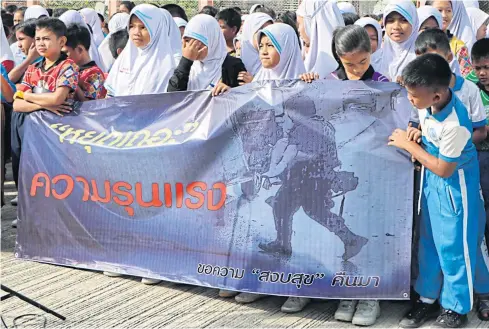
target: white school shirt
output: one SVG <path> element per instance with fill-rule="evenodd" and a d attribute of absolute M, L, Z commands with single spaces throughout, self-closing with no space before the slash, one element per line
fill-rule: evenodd
<path fill-rule="evenodd" d="M 474 83 L 463 78 L 457 75 L 455 84 L 453 88 L 454 93 L 459 99 L 467 109 L 470 118 L 472 122 L 473 129 L 483 127 L 487 124 L 487 119 L 485 111 L 480 94 L 480 90 Z M 426 111 L 426 109 L 422 110 L 418 110 L 413 108 L 410 121 L 414 123 L 420 123 L 419 116 L 420 116 L 419 112 Z"/>

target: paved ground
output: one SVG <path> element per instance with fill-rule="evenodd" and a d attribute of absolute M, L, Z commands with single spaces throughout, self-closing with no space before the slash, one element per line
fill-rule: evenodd
<path fill-rule="evenodd" d="M 16 194 L 13 182 L 8 181 L 6 187 L 6 200 L 8 204 L 1 209 L 1 278 L 3 284 L 51 308 L 68 318 L 64 322 L 50 315 L 45 316 L 46 328 L 160 328 L 165 327 L 182 328 L 345 328 L 354 326 L 334 321 L 333 314 L 337 304 L 333 301 L 315 301 L 302 312 L 294 315 L 287 315 L 280 312 L 280 307 L 286 298 L 279 297 L 268 297 L 250 305 L 239 305 L 233 300 L 219 298 L 216 290 L 193 286 L 165 282 L 155 286 L 145 286 L 134 278 L 110 278 L 96 272 L 38 263 L 16 260 L 13 254 L 16 232 L 9 224 L 16 217 L 15 210 L 9 202 Z M 382 316 L 374 327 L 381 328 L 397 328 L 399 320 L 410 306 L 406 302 L 382 302 Z M 44 314 L 43 312 L 15 298 L 1 302 L 2 315 L 9 328 L 13 327 L 14 318 L 26 314 Z M 470 314 L 470 328 L 489 328 L 489 322 L 480 322 L 474 314 Z M 29 326 L 17 326 L 17 328 L 42 328 L 42 318 L 30 319 Z M 6 179 L 11 179 L 10 172 Z"/>

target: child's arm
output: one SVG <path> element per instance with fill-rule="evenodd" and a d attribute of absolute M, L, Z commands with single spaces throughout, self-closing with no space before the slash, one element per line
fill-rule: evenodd
<path fill-rule="evenodd" d="M 13 82 L 18 83 L 21 79 L 24 74 L 27 70 L 29 66 L 35 59 L 39 57 L 39 55 L 35 47 L 35 43 L 33 43 L 25 60 L 19 65 L 13 68 L 9 73 L 9 79 Z"/>
<path fill-rule="evenodd" d="M 454 172 L 457 166 L 457 161 L 450 162 L 434 156 L 425 151 L 420 145 L 414 141 L 409 141 L 407 135 L 406 131 L 397 128 L 389 138 L 388 146 L 394 146 L 407 151 L 424 166 L 435 174 L 441 177 L 446 178 L 450 177 Z M 453 138 L 454 136 L 448 136 Z"/>
<path fill-rule="evenodd" d="M 484 127 L 475 128 L 473 132 L 472 139 L 473 143 L 476 144 L 480 143 L 486 139 L 488 135 L 487 129 L 488 128 L 484 126 Z"/>
<path fill-rule="evenodd" d="M 26 93 L 24 96 L 25 101 L 37 104 L 41 106 L 58 106 L 63 104 L 66 100 L 70 92 L 70 88 L 65 86 L 60 86 L 52 93 L 40 93 L 42 94 Z"/>
<path fill-rule="evenodd" d="M 1 81 L 1 93 L 4 99 L 9 103 L 13 101 L 14 91 L 14 90 L 7 80 L 8 79 L 5 79 L 3 75 L 0 75 Z"/>
<path fill-rule="evenodd" d="M 28 102 L 22 99 L 16 99 L 13 103 L 13 108 L 14 112 L 19 112 L 28 113 L 40 110 L 42 109 L 42 107 L 36 104 Z"/>
<path fill-rule="evenodd" d="M 81 88 L 80 86 L 76 89 L 75 94 L 75 96 L 77 100 L 82 102 L 92 100 L 88 98 L 86 97 L 84 92 Z"/>

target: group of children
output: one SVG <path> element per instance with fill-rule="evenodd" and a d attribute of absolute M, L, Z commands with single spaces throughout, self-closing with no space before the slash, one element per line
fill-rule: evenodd
<path fill-rule="evenodd" d="M 399 325 L 406 328 L 415 328 L 436 316 L 436 327 L 462 328 L 474 304 L 480 320 L 489 320 L 489 262 L 483 239 L 489 212 L 489 39 L 487 33 L 489 15 L 460 1 L 419 1 L 419 9 L 410 0 L 391 0 L 385 7 L 381 16 L 371 15 L 359 18 L 352 4 L 322 0 L 308 0 L 301 3 L 296 13 L 288 12 L 277 17 L 272 9 L 262 5 L 255 5 L 246 16 L 237 7 L 219 11 L 208 6 L 189 20 L 182 8 L 172 4 L 158 8 L 150 4 L 135 5 L 127 1 L 122 2 L 118 13 L 112 16 L 104 33 L 103 23 L 93 9 L 59 11 L 58 18 L 52 18 L 43 7 L 34 6 L 14 12 L 16 42 L 9 46 L 7 28 L 1 30 L 2 81 L 2 117 L 11 115 L 11 151 L 14 179 L 18 183 L 24 119 L 32 112 L 44 109 L 60 116 L 71 111 L 73 102 L 113 97 L 208 89 L 214 97 L 253 81 L 280 79 L 300 79 L 308 84 L 319 79 L 397 82 L 405 86 L 414 110 L 407 130 L 397 129 L 389 138 L 388 144 L 406 150 L 421 167 L 420 197 L 418 275 L 414 288 L 420 298 Z M 373 325 L 380 314 L 380 303 L 374 300 L 342 300 L 335 314 L 335 319 L 363 326 Z M 290 297 L 281 309 L 285 312 L 300 312 L 311 300 L 306 298 Z M 264 296 L 256 294 L 220 291 L 221 297 L 234 297 L 239 303 L 250 303 Z M 145 284 L 156 284 L 159 280 L 143 279 Z"/>

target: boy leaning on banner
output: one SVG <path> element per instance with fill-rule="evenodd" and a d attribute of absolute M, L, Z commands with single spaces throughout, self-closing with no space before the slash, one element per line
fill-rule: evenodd
<path fill-rule="evenodd" d="M 488 121 L 489 121 L 489 38 L 484 38 L 475 43 L 472 49 L 471 55 L 475 73 L 478 79 L 477 85 L 480 89 L 480 93 Z M 489 166 L 489 136 L 485 140 L 477 144 L 476 147 L 478 151 L 480 168 L 482 193 L 485 201 L 486 219 L 486 242 L 489 249 Z M 487 321 L 489 310 L 489 305 L 487 305 L 487 312 L 485 318 Z M 489 135 L 489 124 L 485 127 L 486 131 Z"/>
<path fill-rule="evenodd" d="M 12 124 L 12 162 L 14 181 L 18 186 L 19 169 L 24 120 L 29 113 L 40 110 L 47 110 L 60 116 L 71 111 L 71 107 L 68 99 L 72 100 L 78 85 L 78 66 L 61 51 L 66 42 L 66 26 L 62 21 L 52 18 L 38 20 L 36 24 L 36 48 L 39 55 L 43 56 L 43 60 L 28 67 L 21 84 L 18 85 L 18 90 L 14 96 Z M 16 227 L 17 219 L 11 224 Z"/>
<path fill-rule="evenodd" d="M 485 214 L 479 189 L 480 181 L 476 149 L 472 141 L 472 124 L 466 108 L 449 87 L 452 75 L 448 62 L 442 57 L 436 54 L 426 54 L 417 58 L 407 65 L 402 74 L 402 81 L 407 90 L 410 102 L 419 110 L 422 132 L 412 126 L 406 131 L 397 128 L 389 138 L 389 145 L 405 150 L 423 165 L 421 185 L 421 208 L 419 254 L 419 275 L 415 284 L 415 289 L 420 298 L 399 325 L 406 328 L 415 328 L 420 326 L 430 318 L 438 316 L 434 326 L 445 328 L 460 328 L 468 322 L 467 315 L 473 308 L 474 290 L 481 300 L 478 311 L 484 306 L 489 294 L 489 271 L 484 262 L 481 247 Z M 439 309 L 437 298 L 444 309 L 438 317 Z M 421 138 L 422 142 L 421 146 L 416 142 Z"/>

